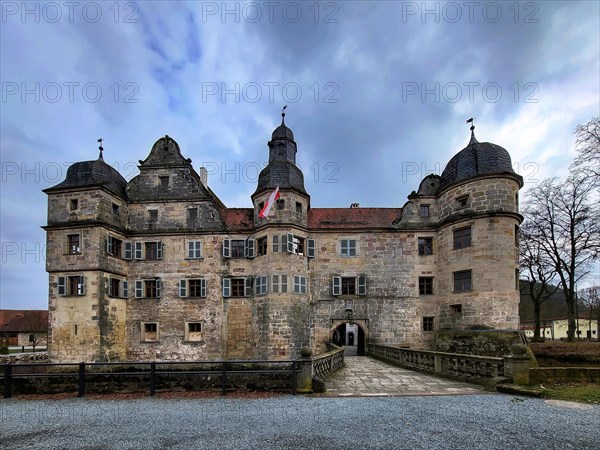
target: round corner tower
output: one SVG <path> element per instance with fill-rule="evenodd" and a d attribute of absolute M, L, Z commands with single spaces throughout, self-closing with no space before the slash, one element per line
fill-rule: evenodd
<path fill-rule="evenodd" d="M 518 195 L 523 183 L 522 177 L 513 171 L 510 154 L 503 148 L 493 143 L 477 141 L 472 126 L 470 143 L 449 161 L 442 174 L 437 196 L 439 216 L 438 241 L 438 273 L 442 274 L 439 280 L 439 329 L 474 329 L 478 328 L 517 329 L 519 324 L 518 255 L 518 240 L 519 228 L 522 218 L 518 211 Z"/>

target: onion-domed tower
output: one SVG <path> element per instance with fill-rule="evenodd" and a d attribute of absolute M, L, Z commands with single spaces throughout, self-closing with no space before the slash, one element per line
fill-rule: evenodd
<path fill-rule="evenodd" d="M 273 131 L 271 139 L 268 143 L 269 151 L 269 163 L 259 174 L 257 189 L 251 196 L 255 210 L 255 225 L 266 223 L 267 219 L 271 223 L 287 223 L 306 226 L 307 212 L 310 205 L 310 196 L 305 190 L 303 173 L 296 164 L 297 147 L 292 130 L 285 125 L 285 113 L 282 112 L 282 123 Z M 268 218 L 260 218 L 259 214 L 271 194 L 279 186 L 279 199 L 271 210 Z"/>

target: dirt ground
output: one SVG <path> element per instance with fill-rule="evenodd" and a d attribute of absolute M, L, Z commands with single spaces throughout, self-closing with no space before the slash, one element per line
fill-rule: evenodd
<path fill-rule="evenodd" d="M 583 360 L 600 364 L 600 342 L 575 342 L 554 341 L 542 343 L 531 343 L 530 348 L 537 357 L 542 357 L 569 360 Z"/>

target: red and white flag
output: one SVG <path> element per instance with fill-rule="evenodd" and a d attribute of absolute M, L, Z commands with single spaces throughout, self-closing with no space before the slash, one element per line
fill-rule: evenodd
<path fill-rule="evenodd" d="M 279 186 L 276 187 L 276 188 L 270 196 L 267 202 L 262 209 L 259 214 L 259 218 L 266 218 L 268 215 L 276 199 L 280 198 L 279 190 Z"/>

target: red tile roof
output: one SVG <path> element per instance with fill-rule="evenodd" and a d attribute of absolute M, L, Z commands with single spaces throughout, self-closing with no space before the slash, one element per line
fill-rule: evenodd
<path fill-rule="evenodd" d="M 402 212 L 402 208 L 311 208 L 308 212 L 308 229 L 368 229 L 372 228 L 381 229 L 393 229 L 393 222 L 401 217 Z M 254 210 L 251 208 L 228 208 L 221 211 L 221 217 L 226 226 L 228 231 L 253 231 Z"/>
<path fill-rule="evenodd" d="M 254 210 L 251 208 L 228 208 L 221 210 L 221 217 L 226 226 L 228 231 L 251 231 L 253 228 L 253 218 Z"/>
<path fill-rule="evenodd" d="M 42 331 L 46 331 L 48 327 L 48 310 L 0 310 L 0 332 L 19 332 Z"/>
<path fill-rule="evenodd" d="M 381 228 L 393 229 L 393 222 L 402 216 L 402 208 L 367 208 L 360 207 L 356 208 L 311 208 L 308 213 L 308 227 L 311 229 L 332 229 L 341 228 L 348 229 Z"/>

